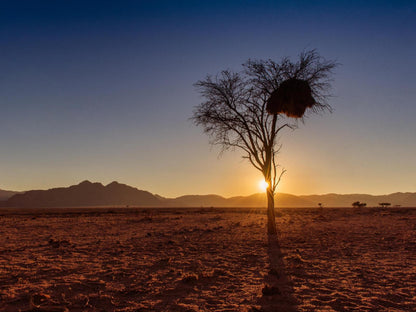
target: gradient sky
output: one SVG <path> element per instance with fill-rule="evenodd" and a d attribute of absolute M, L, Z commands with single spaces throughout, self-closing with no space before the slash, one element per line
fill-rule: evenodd
<path fill-rule="evenodd" d="M 384 194 L 399 191 L 416 191 L 416 1 L 102 1 L 41 1 L 0 1 L 0 189 L 21 190 L 68 186 L 86 179 L 106 184 L 114 180 L 166 196 L 217 193 L 225 196 L 246 195 L 258 192 L 259 173 L 241 158 L 241 152 L 227 153 L 218 158 L 218 149 L 209 146 L 207 137 L 189 121 L 194 106 L 202 101 L 192 84 L 198 80 L 227 68 L 239 70 L 241 64 L 249 58 L 278 60 L 284 56 L 296 57 L 303 49 L 316 49 L 324 57 L 341 63 L 334 76 L 332 105 L 334 113 L 310 117 L 294 131 L 281 133 L 282 150 L 278 160 L 287 170 L 278 191 L 295 194 L 350 193 Z"/>

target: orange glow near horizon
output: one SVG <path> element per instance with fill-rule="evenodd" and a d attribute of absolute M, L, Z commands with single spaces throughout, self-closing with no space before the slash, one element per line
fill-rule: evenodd
<path fill-rule="evenodd" d="M 266 191 L 269 186 L 269 184 L 264 180 L 260 180 L 258 184 L 259 189 L 263 192 L 267 192 Z"/>

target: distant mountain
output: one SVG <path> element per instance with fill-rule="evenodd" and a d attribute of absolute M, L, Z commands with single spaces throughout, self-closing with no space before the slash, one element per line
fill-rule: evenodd
<path fill-rule="evenodd" d="M 166 207 L 265 207 L 267 203 L 265 193 L 246 196 L 239 196 L 228 198 L 217 195 L 187 195 L 174 198 L 167 198 L 123 184 L 117 182 L 113 182 L 105 186 L 100 183 L 93 183 L 89 181 L 84 181 L 79 184 L 68 187 L 55 188 L 47 190 L 35 190 L 17 194 L 10 192 L 5 195 L 13 193 L 11 197 L 0 202 L 0 206 L 7 207 L 60 207 L 115 206 Z M 388 202 L 393 205 L 400 205 L 406 207 L 416 207 L 416 193 L 395 193 L 388 195 L 349 194 L 345 195 L 336 194 L 314 195 L 304 195 L 298 196 L 282 193 L 277 193 L 275 200 L 276 207 L 317 207 L 320 202 L 325 207 L 350 207 L 354 201 L 366 202 L 368 207 L 377 206 L 382 202 Z"/>
<path fill-rule="evenodd" d="M 314 195 L 303 195 L 297 196 L 284 193 L 278 193 L 275 198 L 275 203 L 276 207 L 292 207 L 296 208 L 307 207 L 318 207 L 318 203 L 322 203 L 323 207 L 352 207 L 352 203 L 356 201 L 367 203 L 367 207 L 374 207 L 379 206 L 379 203 L 386 202 L 391 203 L 392 206 L 397 205 L 405 207 L 416 207 L 416 193 L 395 193 L 388 195 L 379 195 L 379 196 L 364 194 L 354 194 L 342 195 L 336 194 Z M 178 207 L 182 206 L 187 207 L 209 206 L 218 207 L 264 207 L 267 203 L 265 194 L 259 193 L 247 196 L 241 196 L 226 198 L 216 195 L 192 195 L 182 196 L 175 199 L 166 199 L 165 203 L 169 206 L 173 206 Z"/>
<path fill-rule="evenodd" d="M 365 203 L 371 207 L 380 205 L 378 203 L 387 202 L 393 205 L 397 205 L 409 207 L 416 207 L 416 193 L 394 193 L 387 195 L 379 195 L 357 194 L 336 194 L 314 195 L 304 195 L 299 197 L 309 201 L 316 204 L 321 202 L 324 206 L 331 207 L 351 207 L 353 202 L 358 201 Z"/>
<path fill-rule="evenodd" d="M 14 195 L 19 193 L 19 192 L 3 190 L 0 189 L 0 201 L 4 201 L 8 199 Z"/>
<path fill-rule="evenodd" d="M 311 207 L 316 206 L 314 203 L 306 199 L 304 199 L 294 195 L 283 193 L 278 193 L 275 197 L 275 203 L 276 207 Z M 259 207 L 267 205 L 266 197 L 264 193 L 255 194 L 248 196 L 244 196 L 234 197 L 230 198 L 232 205 L 237 207 L 240 206 Z"/>
<path fill-rule="evenodd" d="M 226 207 L 230 206 L 229 204 L 229 200 L 221 196 L 217 195 L 187 195 L 179 197 L 173 199 L 167 199 L 166 203 L 170 206 L 183 207 L 201 207 L 199 206 L 208 207 Z"/>
<path fill-rule="evenodd" d="M 84 181 L 79 184 L 64 188 L 55 188 L 47 190 L 35 190 L 26 192 L 22 194 L 17 194 L 13 196 L 6 201 L 6 206 L 13 207 L 65 207 L 88 206 L 126 205 L 157 206 L 161 204 L 159 199 L 147 191 L 143 191 L 117 182 L 113 182 L 105 186 L 100 183 L 92 183 L 89 181 Z"/>

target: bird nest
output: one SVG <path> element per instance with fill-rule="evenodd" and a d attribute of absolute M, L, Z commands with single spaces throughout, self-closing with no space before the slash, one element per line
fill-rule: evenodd
<path fill-rule="evenodd" d="M 314 106 L 316 102 L 312 95 L 312 91 L 307 81 L 293 78 L 284 81 L 280 84 L 279 88 L 272 93 L 267 102 L 266 111 L 271 114 L 278 114 L 283 113 L 289 117 L 300 118 L 304 115 L 306 109 Z"/>

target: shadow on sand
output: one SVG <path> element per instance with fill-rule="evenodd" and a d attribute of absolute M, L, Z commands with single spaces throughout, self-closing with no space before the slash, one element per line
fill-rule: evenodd
<path fill-rule="evenodd" d="M 294 290 L 292 282 L 285 272 L 286 270 L 277 236 L 275 235 L 268 235 L 268 251 L 270 268 L 264 282 L 265 285 L 262 291 L 263 296 L 258 300 L 259 309 L 253 309 L 253 311 L 269 312 L 274 311 L 283 311 L 288 312 L 293 311 L 297 311 L 297 302 L 294 296 Z"/>

